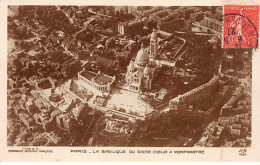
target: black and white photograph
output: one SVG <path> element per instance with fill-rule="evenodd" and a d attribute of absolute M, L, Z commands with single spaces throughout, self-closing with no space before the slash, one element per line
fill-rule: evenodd
<path fill-rule="evenodd" d="M 103 147 L 234 147 L 251 147 L 252 87 L 252 55 L 255 48 L 235 49 L 222 48 L 223 12 L 223 6 L 107 6 L 23 5 L 8 5 L 7 27 L 7 135 L 6 142 L 7 146 L 24 146 Z"/>

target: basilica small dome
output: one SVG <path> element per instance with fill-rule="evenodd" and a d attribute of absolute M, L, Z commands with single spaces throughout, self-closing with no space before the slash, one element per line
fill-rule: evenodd
<path fill-rule="evenodd" d="M 153 59 L 151 59 L 150 64 L 152 67 L 156 66 L 157 65 L 155 60 Z"/>
<path fill-rule="evenodd" d="M 144 69 L 144 73 L 148 75 L 151 71 L 151 68 L 150 67 L 146 65 L 146 67 Z"/>
<path fill-rule="evenodd" d="M 129 66 L 128 66 L 130 71 L 132 71 L 132 73 L 135 69 L 134 62 L 132 61 L 130 61 Z"/>

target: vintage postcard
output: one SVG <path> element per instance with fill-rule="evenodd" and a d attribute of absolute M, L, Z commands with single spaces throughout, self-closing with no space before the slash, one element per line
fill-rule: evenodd
<path fill-rule="evenodd" d="M 259 1 L 220 1 L 185 1 L 181 2 L 172 0 L 160 1 L 149 0 L 141 2 L 135 0 L 126 2 L 117 0 L 109 1 L 51 1 L 41 0 L 33 2 L 27 0 L 11 1 L 5 0 L 1 2 L 1 66 L 0 161 L 260 161 L 260 127 L 259 120 L 260 96 L 259 11 Z"/>

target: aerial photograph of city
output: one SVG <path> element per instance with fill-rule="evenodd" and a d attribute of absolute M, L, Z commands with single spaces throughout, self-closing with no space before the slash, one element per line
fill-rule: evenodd
<path fill-rule="evenodd" d="M 222 48 L 223 6 L 57 6 L 51 5 L 45 6 L 21 5 L 19 6 L 8 6 L 7 29 L 7 123 L 7 146 L 39 146 L 122 147 L 251 147 L 252 57 L 253 49 L 232 49 Z"/>

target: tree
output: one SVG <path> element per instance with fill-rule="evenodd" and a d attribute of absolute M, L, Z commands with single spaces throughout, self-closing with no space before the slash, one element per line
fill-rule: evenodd
<path fill-rule="evenodd" d="M 178 68 L 183 68 L 185 65 L 185 61 L 183 60 L 179 60 L 175 62 L 177 63 L 174 65 Z"/>

